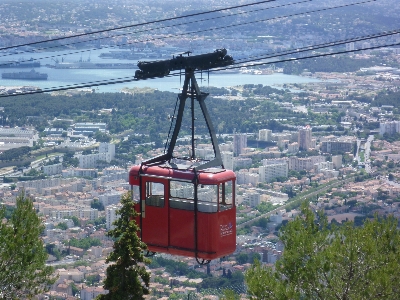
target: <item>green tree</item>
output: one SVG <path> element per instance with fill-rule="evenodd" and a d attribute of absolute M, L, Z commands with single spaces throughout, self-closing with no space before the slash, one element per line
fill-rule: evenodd
<path fill-rule="evenodd" d="M 105 142 L 107 143 L 111 141 L 111 136 L 108 135 L 108 134 L 100 132 L 101 131 L 97 131 L 95 134 L 94 138 L 95 138 L 97 142 Z"/>
<path fill-rule="evenodd" d="M 238 296 L 233 290 L 230 290 L 228 289 L 224 291 L 224 295 L 222 296 L 221 300 L 239 300 L 240 298 L 239 294 Z"/>
<path fill-rule="evenodd" d="M 76 283 L 71 283 L 70 285 L 72 289 L 72 295 L 73 295 L 75 296 L 78 292 L 79 294 L 79 288 L 74 284 Z"/>
<path fill-rule="evenodd" d="M 91 208 L 97 209 L 101 211 L 105 210 L 104 209 L 104 208 L 103 204 L 98 200 L 100 199 L 95 198 L 91 203 Z"/>
<path fill-rule="evenodd" d="M 239 264 L 243 264 L 247 263 L 249 259 L 248 254 L 244 253 L 240 253 L 236 258 L 236 259 Z"/>
<path fill-rule="evenodd" d="M 22 193 L 16 198 L 16 208 L 13 212 L 11 218 L 5 222 L 0 222 L 0 299 L 30 299 L 39 294 L 48 290 L 50 285 L 56 280 L 53 274 L 53 268 L 45 265 L 48 254 L 40 237 L 44 229 L 41 220 L 37 215 L 33 206 L 32 200 Z M 0 212 L 0 220 L 4 218 L 5 210 L 3 207 Z"/>
<path fill-rule="evenodd" d="M 73 221 L 74 225 L 74 226 L 79 227 L 81 226 L 81 222 L 80 222 L 79 218 L 78 218 L 75 216 L 66 216 L 63 218 L 67 219 L 71 219 Z"/>
<path fill-rule="evenodd" d="M 276 263 L 275 270 L 262 266 L 258 261 L 246 272 L 245 276 L 249 293 L 253 299 L 398 299 L 400 274 L 398 270 L 400 265 L 400 234 L 397 228 L 397 220 L 392 217 L 382 218 L 376 217 L 372 220 L 366 220 L 363 227 L 354 227 L 353 222 L 347 222 L 338 227 L 334 225 L 329 228 L 326 216 L 321 213 L 316 215 L 304 204 L 302 208 L 303 215 L 288 223 L 283 229 L 280 236 L 285 248 L 284 252 L 280 260 Z"/>
<path fill-rule="evenodd" d="M 104 282 L 104 288 L 110 291 L 105 295 L 101 295 L 96 299 L 111 299 L 116 300 L 135 299 L 143 299 L 143 296 L 149 294 L 149 285 L 150 275 L 145 268 L 145 264 L 150 262 L 144 257 L 143 252 L 147 247 L 139 238 L 137 234 L 139 228 L 135 222 L 134 218 L 137 214 L 134 209 L 134 205 L 129 192 L 121 197 L 122 208 L 117 211 L 120 217 L 114 222 L 115 228 L 106 234 L 115 239 L 114 249 L 107 258 L 106 262 L 111 264 L 106 271 L 106 278 Z"/>
<path fill-rule="evenodd" d="M 67 230 L 68 228 L 68 227 L 67 223 L 63 222 L 59 222 L 61 223 L 57 224 L 56 228 L 63 230 Z"/>

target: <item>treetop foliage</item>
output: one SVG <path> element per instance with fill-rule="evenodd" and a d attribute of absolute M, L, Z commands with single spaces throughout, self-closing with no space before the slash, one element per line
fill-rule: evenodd
<path fill-rule="evenodd" d="M 16 200 L 16 208 L 12 213 L 11 218 L 6 222 L 0 222 L 0 299 L 30 299 L 39 294 L 48 290 L 50 285 L 54 283 L 53 268 L 45 265 L 48 255 L 40 237 L 44 227 L 33 206 L 32 200 L 21 193 Z M 0 221 L 4 218 L 5 211 L 3 207 L 0 211 Z"/>
<path fill-rule="evenodd" d="M 399 268 L 400 264 L 400 234 L 397 228 L 397 220 L 392 217 L 382 218 L 375 216 L 374 220 L 366 220 L 363 227 L 355 227 L 352 222 L 347 222 L 339 227 L 334 224 L 329 225 L 326 217 L 321 213 L 315 214 L 307 206 L 302 207 L 303 216 L 297 218 L 283 227 L 280 237 L 285 247 L 282 257 L 276 262 L 275 270 L 263 266 L 257 261 L 245 275 L 249 293 L 253 299 L 397 299 L 400 290 L 398 283 L 400 276 Z"/>
<path fill-rule="evenodd" d="M 137 214 L 134 209 L 134 205 L 130 193 L 126 193 L 121 199 L 122 207 L 116 212 L 120 217 L 114 222 L 115 228 L 109 231 L 107 235 L 115 239 L 114 249 L 107 258 L 106 263 L 112 263 L 106 270 L 106 278 L 104 282 L 104 288 L 110 291 L 108 294 L 100 295 L 95 299 L 103 300 L 107 299 L 120 300 L 132 299 L 133 300 L 143 299 L 143 296 L 149 294 L 149 285 L 150 275 L 145 268 L 145 264 L 150 262 L 144 256 L 142 251 L 148 248 L 139 238 L 137 234 L 139 230 L 134 218 Z"/>
<path fill-rule="evenodd" d="M 12 99 L 5 98 L 2 104 L 4 108 L 4 113 L 7 117 L 7 126 L 21 126 L 29 124 L 41 130 L 48 126 L 47 120 L 58 118 L 70 118 L 77 122 L 83 122 L 87 120 L 106 123 L 111 134 L 119 133 L 128 130 L 143 134 L 160 133 L 168 134 L 167 129 L 169 125 L 168 115 L 173 115 L 176 98 L 176 94 L 168 92 L 155 91 L 154 93 L 140 93 L 133 95 L 118 93 L 101 93 L 78 95 L 70 97 L 65 96 L 37 95 L 25 95 L 21 97 L 17 96 Z M 301 118 L 307 116 L 277 106 L 272 101 L 248 99 L 243 101 L 231 101 L 224 99 L 213 99 L 212 96 L 218 95 L 222 92 L 213 88 L 211 92 L 216 91 L 207 98 L 207 108 L 218 132 L 233 132 L 234 128 L 238 132 L 245 132 L 256 131 L 265 127 L 277 131 L 289 128 L 278 123 L 272 119 L 290 119 L 299 123 Z M 243 91 L 243 96 L 259 96 L 284 95 L 284 91 L 261 85 L 246 85 Z M 105 134 L 97 133 L 94 137 L 99 141 L 109 141 L 111 137 Z M 198 126 L 199 134 L 207 134 L 209 130 L 204 126 Z M 112 109 L 111 114 L 99 114 L 98 111 L 104 108 Z M 191 126 L 190 119 L 183 118 L 183 128 Z M 29 116 L 39 116 L 42 118 L 29 118 Z M 223 88 L 222 93 L 230 92 Z M 240 111 L 241 117 L 237 118 Z"/>

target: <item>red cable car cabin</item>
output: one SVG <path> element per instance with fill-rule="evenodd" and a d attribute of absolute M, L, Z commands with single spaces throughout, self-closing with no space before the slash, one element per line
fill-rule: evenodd
<path fill-rule="evenodd" d="M 194 257 L 197 259 L 210 260 L 222 257 L 233 253 L 236 248 L 236 218 L 235 195 L 235 181 L 236 177 L 233 171 L 215 168 L 198 171 L 191 169 L 183 169 L 173 168 L 169 165 L 153 164 L 153 165 L 132 166 L 129 175 L 129 181 L 131 186 L 139 186 L 140 196 L 134 207 L 139 214 L 135 220 L 141 229 L 139 234 L 143 242 L 147 244 L 149 251 Z"/>
<path fill-rule="evenodd" d="M 129 181 L 133 189 L 135 185 L 139 187 L 139 196 L 135 208 L 139 215 L 136 219 L 137 223 L 140 227 L 140 236 L 142 241 L 147 244 L 149 251 L 194 257 L 200 264 L 199 260 L 208 261 L 233 253 L 236 248 L 236 234 L 235 175 L 233 171 L 225 170 L 223 164 L 214 129 L 204 101 L 209 94 L 200 92 L 195 76 L 195 70 L 203 70 L 233 63 L 233 58 L 226 56 L 226 49 L 203 56 L 194 56 L 187 60 L 182 60 L 180 67 L 185 69 L 185 78 L 181 94 L 179 94 L 174 114 L 171 119 L 171 129 L 174 122 L 175 126 L 170 139 L 168 134 L 169 145 L 164 154 L 145 161 L 139 166 L 132 167 L 129 174 Z M 182 123 L 186 101 L 190 97 L 191 117 L 191 147 L 190 156 L 186 159 L 193 164 L 191 167 L 172 164 L 174 149 Z M 195 100 L 197 102 L 209 132 L 215 156 L 214 160 L 204 161 L 201 165 L 195 154 L 195 120 Z M 134 73 L 142 79 L 157 76 L 164 76 L 166 72 L 160 71 L 160 62 L 137 64 L 141 71 Z M 221 59 L 221 54 L 226 57 Z M 170 62 L 166 61 L 165 66 Z M 214 168 L 218 166 L 223 168 Z"/>

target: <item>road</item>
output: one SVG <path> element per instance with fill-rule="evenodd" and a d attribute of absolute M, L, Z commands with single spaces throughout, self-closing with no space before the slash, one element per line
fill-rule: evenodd
<path fill-rule="evenodd" d="M 3 170 L 4 169 L 4 171 L 0 173 L 0 176 L 15 177 L 23 176 L 23 172 L 27 172 L 32 168 L 39 170 L 40 170 L 42 163 L 48 162 L 51 159 L 55 158 L 56 156 L 60 156 L 60 154 L 51 154 L 47 156 L 49 157 L 42 158 L 31 162 L 31 163 L 30 167 L 26 168 L 21 169 L 23 170 L 14 171 L 14 168 L 11 167 L 1 169 Z"/>
<path fill-rule="evenodd" d="M 295 201 L 302 201 L 306 200 L 306 198 L 318 195 L 322 192 L 326 192 L 328 189 L 339 186 L 339 185 L 344 183 L 350 180 L 353 180 L 350 178 L 345 178 L 347 179 L 336 181 L 335 181 L 322 188 L 317 190 L 310 193 L 305 193 L 307 194 L 303 195 L 298 199 Z M 279 211 L 286 208 L 294 202 L 292 201 L 280 206 L 269 212 L 261 215 L 252 219 L 241 224 L 237 225 L 237 229 L 239 229 L 243 228 L 247 225 L 250 225 L 261 218 L 267 218 L 273 214 L 275 214 Z"/>

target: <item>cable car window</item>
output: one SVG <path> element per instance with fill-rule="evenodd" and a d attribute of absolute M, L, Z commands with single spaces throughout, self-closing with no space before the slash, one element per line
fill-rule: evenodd
<path fill-rule="evenodd" d="M 217 203 L 218 189 L 218 185 L 199 185 L 198 188 L 198 198 L 199 202 L 212 202 L 216 204 Z"/>
<path fill-rule="evenodd" d="M 140 201 L 140 197 L 139 186 L 136 186 L 132 185 L 132 200 L 136 203 L 138 203 Z"/>
<path fill-rule="evenodd" d="M 164 185 L 161 183 L 150 182 L 146 182 L 146 205 L 160 207 L 164 207 Z"/>
<path fill-rule="evenodd" d="M 218 210 L 218 185 L 199 185 L 198 188 L 198 211 L 203 212 L 217 212 Z"/>
<path fill-rule="evenodd" d="M 224 210 L 232 208 L 233 200 L 233 187 L 232 182 L 225 182 L 227 183 L 222 183 L 220 184 L 219 193 L 219 206 L 221 211 Z"/>
<path fill-rule="evenodd" d="M 194 210 L 194 187 L 193 183 L 187 182 L 170 180 L 170 196 L 169 203 L 171 208 L 174 208 L 188 210 Z"/>
<path fill-rule="evenodd" d="M 194 199 L 194 188 L 193 183 L 188 182 L 176 181 L 171 180 L 170 183 L 170 196 L 174 198 Z"/>

